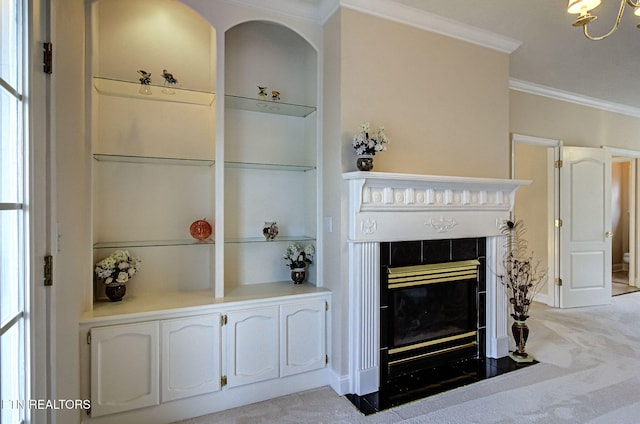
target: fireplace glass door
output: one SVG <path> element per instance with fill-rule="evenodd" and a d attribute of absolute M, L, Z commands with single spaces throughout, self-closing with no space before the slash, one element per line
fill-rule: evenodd
<path fill-rule="evenodd" d="M 479 261 L 474 260 L 404 267 L 388 268 L 388 312 L 387 316 L 389 368 L 390 374 L 394 374 L 393 370 L 400 372 L 409 364 L 413 364 L 411 369 L 415 369 L 416 362 L 432 365 L 443 360 L 450 361 L 452 357 L 471 357 L 477 355 L 477 336 L 478 324 L 477 301 L 478 271 Z"/>

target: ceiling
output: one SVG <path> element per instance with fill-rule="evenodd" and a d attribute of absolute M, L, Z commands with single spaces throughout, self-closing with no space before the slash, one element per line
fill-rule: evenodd
<path fill-rule="evenodd" d="M 627 6 L 619 29 L 608 38 L 600 41 L 591 41 L 585 38 L 581 29 L 571 26 L 576 16 L 566 13 L 567 0 L 277 0 L 268 0 L 269 8 L 323 22 L 335 10 L 338 4 L 381 16 L 394 17 L 400 21 L 422 15 L 420 26 L 432 30 L 431 24 L 439 25 L 432 18 L 441 19 L 459 25 L 464 33 L 471 30 L 466 39 L 471 40 L 478 34 L 486 32 L 519 42 L 513 45 L 518 47 L 510 54 L 510 75 L 512 88 L 535 92 L 640 117 L 640 31 L 636 27 L 640 18 L 633 15 L 633 10 Z M 599 18 L 589 26 L 591 35 L 600 35 L 607 32 L 613 24 L 620 5 L 619 0 L 603 0 L 601 5 L 592 12 Z M 233 0 L 266 8 L 265 0 Z"/>
<path fill-rule="evenodd" d="M 510 55 L 510 78 L 598 100 L 619 105 L 631 114 L 640 116 L 640 30 L 636 28 L 640 18 L 633 15 L 633 10 L 627 6 L 619 29 L 612 36 L 600 41 L 589 41 L 582 33 L 582 28 L 576 28 L 571 25 L 576 16 L 566 13 L 567 0 L 485 0 L 472 2 L 475 7 L 470 7 L 470 0 L 392 0 L 397 3 L 419 9 L 518 40 L 522 44 Z M 588 27 L 591 35 L 605 34 L 613 26 L 621 1 L 603 0 L 601 5 L 592 12 L 599 18 Z"/>

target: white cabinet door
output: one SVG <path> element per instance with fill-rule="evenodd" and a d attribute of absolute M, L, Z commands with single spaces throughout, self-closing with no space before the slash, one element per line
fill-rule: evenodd
<path fill-rule="evenodd" d="M 95 417 L 159 404 L 159 326 L 157 321 L 93 328 L 91 332 L 91 415 Z"/>
<path fill-rule="evenodd" d="M 220 352 L 220 336 L 221 330 L 220 313 L 201 316 L 161 321 L 162 349 L 162 402 L 169 401 L 220 390 L 220 371 L 221 367 Z"/>
<path fill-rule="evenodd" d="M 248 310 L 229 312 L 228 317 L 228 353 L 227 376 L 228 386 L 233 387 L 248 384 L 279 377 L 279 355 L 278 351 L 279 343 L 279 310 L 277 305 L 271 307 L 259 308 Z"/>
<path fill-rule="evenodd" d="M 326 303 L 324 299 L 319 299 L 297 304 L 283 305 L 281 309 L 281 355 L 280 364 L 282 377 L 322 368 L 326 365 Z"/>

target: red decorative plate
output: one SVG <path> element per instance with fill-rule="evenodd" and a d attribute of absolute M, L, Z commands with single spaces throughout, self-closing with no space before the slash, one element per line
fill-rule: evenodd
<path fill-rule="evenodd" d="M 198 220 L 193 222 L 190 227 L 190 233 L 192 237 L 199 240 L 203 240 L 209 238 L 212 233 L 212 227 L 207 221 L 203 219 L 204 220 Z"/>

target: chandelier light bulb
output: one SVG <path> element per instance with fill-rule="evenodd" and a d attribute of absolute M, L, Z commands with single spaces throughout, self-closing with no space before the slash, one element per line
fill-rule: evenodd
<path fill-rule="evenodd" d="M 595 8 L 601 4 L 601 0 L 569 0 L 567 12 L 571 14 L 579 14 L 582 16 L 586 15 L 589 11 Z"/>

